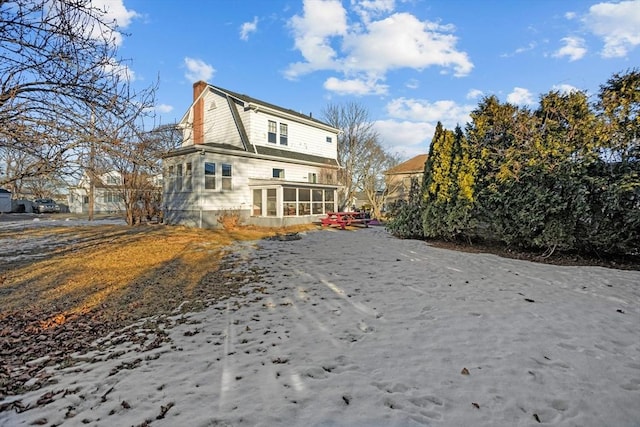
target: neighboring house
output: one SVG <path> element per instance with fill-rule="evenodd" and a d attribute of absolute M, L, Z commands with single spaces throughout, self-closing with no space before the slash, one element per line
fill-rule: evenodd
<path fill-rule="evenodd" d="M 122 198 L 122 177 L 120 173 L 116 171 L 110 171 L 96 177 L 94 181 L 94 213 L 117 213 L 125 211 L 125 205 Z M 88 213 L 89 209 L 90 179 L 86 172 L 76 186 L 69 187 L 68 202 L 70 212 L 75 213 Z M 160 193 L 162 186 L 162 176 L 154 177 L 154 184 Z"/>
<path fill-rule="evenodd" d="M 0 189 L 0 213 L 8 213 L 12 211 L 12 209 L 11 192 L 9 191 L 4 189 Z"/>
<path fill-rule="evenodd" d="M 427 158 L 427 154 L 420 154 L 384 172 L 387 195 L 386 204 L 391 204 L 399 200 L 408 200 L 412 177 L 417 179 L 421 183 L 424 173 L 424 169 Z"/>
<path fill-rule="evenodd" d="M 218 227 L 218 217 L 225 214 L 239 215 L 245 223 L 266 226 L 279 226 L 313 222 L 327 212 L 336 210 L 337 192 L 337 142 L 339 130 L 310 116 L 286 109 L 200 81 L 193 85 L 193 103 L 179 124 L 183 131 L 183 145 L 166 155 L 163 160 L 165 176 L 163 197 L 165 222 L 201 227 Z"/>

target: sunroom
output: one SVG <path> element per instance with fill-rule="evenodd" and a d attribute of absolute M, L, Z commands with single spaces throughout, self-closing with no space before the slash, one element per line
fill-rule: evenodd
<path fill-rule="evenodd" d="M 287 223 L 293 224 L 307 222 L 310 216 L 320 216 L 336 210 L 337 191 L 338 185 L 318 184 L 295 182 L 285 182 L 278 180 L 249 179 L 249 185 L 252 196 L 252 206 L 251 215 L 253 219 L 266 218 L 281 218 L 288 219 Z M 298 218 L 304 221 L 296 220 Z"/>

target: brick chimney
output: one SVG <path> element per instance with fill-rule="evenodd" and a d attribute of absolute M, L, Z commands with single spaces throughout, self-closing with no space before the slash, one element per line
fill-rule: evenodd
<path fill-rule="evenodd" d="M 209 86 L 205 81 L 199 81 L 193 84 L 193 100 L 195 103 L 193 109 L 193 140 L 194 144 L 204 144 L 204 98 L 197 99 L 205 90 Z"/>

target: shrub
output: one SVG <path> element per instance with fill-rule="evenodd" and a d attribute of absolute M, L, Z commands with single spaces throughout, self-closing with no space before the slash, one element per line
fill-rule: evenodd
<path fill-rule="evenodd" d="M 218 216 L 217 221 L 225 230 L 234 230 L 239 228 L 242 224 L 241 214 L 239 209 L 232 209 L 228 210 L 225 210 Z"/>

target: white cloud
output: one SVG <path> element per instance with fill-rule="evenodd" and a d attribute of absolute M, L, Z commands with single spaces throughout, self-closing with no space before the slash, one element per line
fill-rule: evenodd
<path fill-rule="evenodd" d="M 104 64 L 103 67 L 108 74 L 116 75 L 129 82 L 132 82 L 136 80 L 135 72 L 128 66 L 124 64 L 119 62 L 115 59 L 111 58 L 108 63 Z"/>
<path fill-rule="evenodd" d="M 558 85 L 553 85 L 552 88 L 553 91 L 557 91 L 561 93 L 562 94 L 571 94 L 569 93 L 580 91 L 579 89 L 571 85 L 565 84 L 560 84 Z"/>
<path fill-rule="evenodd" d="M 379 135 L 384 146 L 391 152 L 399 155 L 405 158 L 410 158 L 416 155 L 421 154 L 428 153 L 430 143 L 435 130 L 435 125 L 431 123 L 423 122 L 402 121 L 390 120 L 382 120 L 374 122 L 374 127 Z"/>
<path fill-rule="evenodd" d="M 538 46 L 536 42 L 531 42 L 526 46 L 517 48 L 516 50 L 511 53 L 504 53 L 500 55 L 501 57 L 508 58 L 513 57 L 516 55 L 518 55 L 534 49 Z"/>
<path fill-rule="evenodd" d="M 354 9 L 364 22 L 369 22 L 374 17 L 379 16 L 384 13 L 389 13 L 393 11 L 395 7 L 395 0 L 354 0 L 352 2 Z"/>
<path fill-rule="evenodd" d="M 411 79 L 406 82 L 405 86 L 410 89 L 417 89 L 420 85 L 420 84 L 419 80 L 415 79 Z"/>
<path fill-rule="evenodd" d="M 172 111 L 173 111 L 174 107 L 170 105 L 164 104 L 159 104 L 154 107 L 154 108 L 156 112 L 163 113 L 168 113 Z"/>
<path fill-rule="evenodd" d="M 387 113 L 390 119 L 375 121 L 375 127 L 387 148 L 391 151 L 405 157 L 409 157 L 428 152 L 430 143 L 438 120 L 442 123 L 445 128 L 453 129 L 458 125 L 462 126 L 470 120 L 469 114 L 475 106 L 471 105 L 458 105 L 454 101 L 444 100 L 432 102 L 422 99 L 415 99 L 400 98 L 390 101 L 386 106 Z"/>
<path fill-rule="evenodd" d="M 601 37 L 604 41 L 604 46 L 601 53 L 604 58 L 623 57 L 631 50 L 640 44 L 640 0 L 633 0 L 616 3 L 599 3 L 590 7 L 588 15 L 583 19 L 587 26 L 594 34 Z"/>
<path fill-rule="evenodd" d="M 209 81 L 215 73 L 215 69 L 210 65 L 199 59 L 189 58 L 191 57 L 184 57 L 184 63 L 187 69 L 185 76 L 189 81 L 194 82 L 202 80 L 205 81 Z"/>
<path fill-rule="evenodd" d="M 295 47 L 299 50 L 306 62 L 291 64 L 285 74 L 290 78 L 295 78 L 300 75 L 320 69 L 331 69 L 336 67 L 335 58 L 337 54 L 331 45 L 331 37 L 347 34 L 347 21 L 346 12 L 340 0 L 306 0 L 304 4 L 304 13 L 302 17 L 297 15 L 293 16 L 289 23 L 293 31 L 295 40 Z"/>
<path fill-rule="evenodd" d="M 133 10 L 128 10 L 125 6 L 122 0 L 91 0 L 91 6 L 97 9 L 104 12 L 103 18 L 106 23 L 114 22 L 119 29 L 125 29 L 130 25 L 134 18 L 141 16 Z M 97 38 L 98 36 L 103 35 L 114 42 L 119 47 L 122 43 L 123 39 L 122 34 L 116 31 L 112 31 L 101 25 L 98 25 L 93 28 L 93 36 Z"/>
<path fill-rule="evenodd" d="M 524 88 L 516 87 L 511 93 L 507 95 L 507 102 L 516 105 L 534 105 L 535 101 L 530 91 Z"/>
<path fill-rule="evenodd" d="M 345 38 L 343 46 L 348 55 L 345 59 L 345 66 L 352 70 L 385 73 L 390 69 L 407 68 L 421 69 L 433 66 L 453 69 L 456 76 L 463 76 L 469 74 L 473 66 L 469 60 L 466 53 L 455 50 L 456 37 L 447 33 L 448 27 L 426 21 L 421 21 L 411 14 L 405 13 L 396 13 L 382 20 L 371 22 L 367 27 L 365 33 L 350 34 Z"/>
<path fill-rule="evenodd" d="M 247 41 L 249 38 L 249 34 L 257 31 L 258 18 L 256 17 L 255 16 L 252 22 L 246 22 L 241 25 L 240 32 L 240 36 L 241 40 Z"/>
<path fill-rule="evenodd" d="M 587 51 L 587 50 L 584 46 L 584 39 L 577 37 L 566 37 L 562 39 L 564 46 L 562 47 L 553 54 L 554 57 L 562 58 L 563 57 L 569 57 L 569 61 L 575 61 L 583 58 Z"/>
<path fill-rule="evenodd" d="M 343 75 L 342 81 L 352 81 L 363 80 L 368 82 L 373 78 L 384 81 L 387 72 L 394 69 L 409 68 L 419 70 L 435 66 L 460 77 L 470 73 L 473 66 L 466 53 L 456 49 L 457 38 L 451 34 L 454 28 L 450 25 L 443 25 L 435 22 L 423 21 L 408 13 L 391 13 L 396 2 L 389 0 L 378 0 L 352 1 L 353 8 L 360 18 L 347 23 L 347 12 L 339 0 L 304 0 L 304 16 L 293 16 L 289 23 L 293 31 L 295 46 L 303 56 L 304 61 L 290 64 L 285 73 L 286 77 L 292 79 L 319 70 L 335 71 Z M 379 84 L 370 84 L 373 93 L 379 93 Z M 379 19 L 380 15 L 388 15 Z"/>
<path fill-rule="evenodd" d="M 466 98 L 469 99 L 476 99 L 481 98 L 484 94 L 485 93 L 480 90 L 476 89 L 472 89 L 467 93 Z"/>
<path fill-rule="evenodd" d="M 571 12 L 566 12 L 565 15 L 564 15 L 567 20 L 572 20 L 576 18 L 577 16 L 578 15 L 574 12 L 569 11 Z"/>
<path fill-rule="evenodd" d="M 476 107 L 472 105 L 459 105 L 453 101 L 447 100 L 434 101 L 433 103 L 426 100 L 416 99 L 399 98 L 391 101 L 386 105 L 386 109 L 390 117 L 397 119 L 426 122 L 430 122 L 434 126 L 439 120 L 446 128 L 454 128 L 457 124 L 463 125 L 470 120 L 469 113 Z"/>
<path fill-rule="evenodd" d="M 389 86 L 378 84 L 376 80 L 350 79 L 341 80 L 334 77 L 329 77 L 324 84 L 324 88 L 329 91 L 337 93 L 339 95 L 355 95 L 378 94 L 386 94 Z"/>

